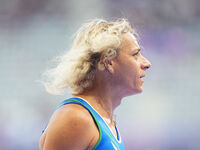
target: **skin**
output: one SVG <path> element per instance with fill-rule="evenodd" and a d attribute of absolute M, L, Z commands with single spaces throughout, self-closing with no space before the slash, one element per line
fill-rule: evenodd
<path fill-rule="evenodd" d="M 114 126 L 112 122 L 113 118 L 113 112 L 116 107 L 120 105 L 122 98 L 124 97 L 142 92 L 142 85 L 144 81 L 142 79 L 145 75 L 146 70 L 151 66 L 150 62 L 140 54 L 140 47 L 135 37 L 131 33 L 127 33 L 123 35 L 119 55 L 109 62 L 103 62 L 103 58 L 100 58 L 106 69 L 102 71 L 98 70 L 96 71 L 94 83 L 92 88 L 84 91 L 82 94 L 72 95 L 85 99 L 100 114 L 109 126 L 115 137 L 117 137 L 116 131 Z M 89 113 L 86 109 L 81 106 L 74 104 L 69 104 L 62 107 L 54 113 L 45 131 L 41 137 L 40 142 L 40 146 L 41 150 L 88 150 L 93 148 L 97 142 L 99 138 L 99 132 L 97 127 L 94 121 Z"/>

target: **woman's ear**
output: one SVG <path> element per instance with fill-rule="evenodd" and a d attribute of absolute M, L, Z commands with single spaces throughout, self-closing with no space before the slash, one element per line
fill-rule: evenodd
<path fill-rule="evenodd" d="M 100 58 L 100 60 L 98 64 L 98 69 L 102 71 L 106 69 L 108 72 L 113 73 L 113 69 L 112 64 L 110 60 L 108 60 L 108 58 L 102 55 Z"/>
<path fill-rule="evenodd" d="M 104 70 L 106 69 L 108 72 L 113 73 L 114 71 L 113 67 L 111 62 L 112 60 L 117 54 L 116 50 L 112 49 L 108 49 L 105 53 L 104 51 L 100 57 L 100 60 L 98 64 L 98 69 L 103 71 Z"/>
<path fill-rule="evenodd" d="M 111 64 L 108 64 L 106 67 L 106 68 L 110 73 L 114 73 L 114 72 L 113 68 Z"/>
<path fill-rule="evenodd" d="M 104 66 L 108 72 L 113 73 L 114 72 L 113 67 L 111 61 L 112 60 L 109 60 L 106 56 L 105 59 L 103 61 Z"/>

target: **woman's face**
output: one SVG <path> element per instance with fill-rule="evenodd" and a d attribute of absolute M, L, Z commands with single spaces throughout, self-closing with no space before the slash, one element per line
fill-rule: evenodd
<path fill-rule="evenodd" d="M 123 91 L 127 94 L 125 95 L 130 95 L 142 92 L 142 85 L 144 81 L 142 79 L 145 75 L 146 69 L 148 69 L 151 65 L 149 61 L 144 57 L 142 55 L 140 52 L 140 47 L 135 37 L 135 36 L 130 33 L 127 33 L 123 35 L 122 41 L 122 45 L 121 45 L 119 54 L 116 58 L 111 61 L 113 70 L 113 75 L 115 82 L 119 85 L 121 90 L 125 90 Z"/>

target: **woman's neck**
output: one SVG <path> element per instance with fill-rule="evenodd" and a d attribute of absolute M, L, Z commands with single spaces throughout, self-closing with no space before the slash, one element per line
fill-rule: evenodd
<path fill-rule="evenodd" d="M 82 93 L 83 94 L 77 94 L 72 96 L 79 97 L 80 97 L 84 99 L 91 104 L 94 109 L 104 118 L 108 120 L 109 118 L 110 122 L 111 123 L 112 123 L 114 118 L 112 117 L 114 117 L 113 113 L 115 109 L 121 102 L 121 98 L 117 94 L 113 94 L 110 90 L 102 87 L 101 89 L 95 88 L 89 90 Z"/>

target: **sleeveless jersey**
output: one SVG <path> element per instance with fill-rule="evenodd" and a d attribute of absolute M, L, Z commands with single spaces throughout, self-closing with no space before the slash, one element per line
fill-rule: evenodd
<path fill-rule="evenodd" d="M 89 111 L 89 112 L 93 118 L 96 123 L 97 126 L 99 131 L 99 139 L 97 143 L 93 148 L 92 150 L 125 150 L 120 134 L 116 126 L 115 125 L 115 129 L 117 133 L 117 140 L 116 138 L 111 131 L 108 125 L 107 124 L 95 109 L 88 103 L 83 99 L 78 97 L 73 97 L 68 99 L 67 99 L 63 101 L 60 105 L 61 106 L 58 106 L 56 110 L 57 110 L 64 105 L 71 103 L 78 104 L 82 106 Z M 44 130 L 43 131 L 44 133 Z"/>

